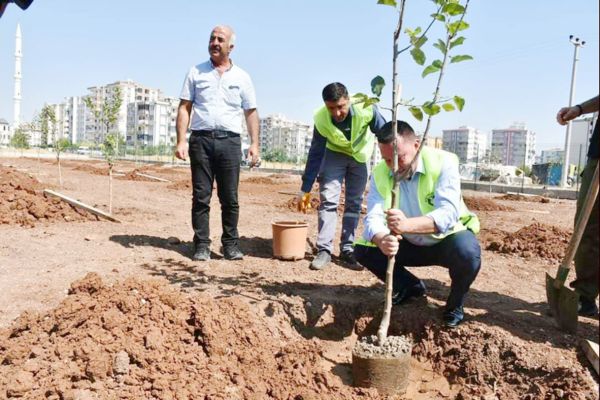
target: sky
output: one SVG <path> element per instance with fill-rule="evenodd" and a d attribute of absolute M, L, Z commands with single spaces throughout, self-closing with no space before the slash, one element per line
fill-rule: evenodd
<path fill-rule="evenodd" d="M 171 1 L 139 0 L 35 0 L 26 12 L 11 3 L 0 20 L 0 117 L 12 122 L 13 110 L 15 29 L 20 22 L 23 37 L 22 88 L 22 119 L 29 120 L 47 103 L 61 102 L 65 97 L 86 95 L 88 87 L 131 79 L 143 85 L 160 89 L 167 95 L 178 97 L 186 73 L 191 66 L 207 60 L 208 36 L 215 25 L 226 24 L 235 28 L 237 39 L 232 55 L 233 61 L 251 75 L 257 93 L 258 109 L 261 116 L 278 113 L 311 124 L 313 111 L 322 105 L 321 90 L 326 84 L 336 81 L 344 83 L 351 92 L 369 93 L 371 78 L 380 74 L 388 83 L 382 95 L 382 106 L 391 105 L 392 35 L 397 22 L 397 12 L 391 7 L 376 4 L 377 0 L 305 0 L 301 1 L 267 0 Z M 448 65 L 440 93 L 444 96 L 459 95 L 467 100 L 463 112 L 442 113 L 434 117 L 429 136 L 441 136 L 442 130 L 467 125 L 488 133 L 521 121 L 536 133 L 537 150 L 564 146 L 565 128 L 555 122 L 556 111 L 568 103 L 574 47 L 568 39 L 571 34 L 586 41 L 586 45 L 580 49 L 574 103 L 583 102 L 599 93 L 599 5 L 597 0 L 471 0 L 465 20 L 470 24 L 464 45 L 456 48 L 455 54 L 470 54 L 475 60 Z M 435 75 L 421 78 L 422 68 L 405 51 L 398 60 L 398 77 L 402 84 L 402 97 L 420 102 L 430 99 L 435 88 Z M 426 27 L 435 8 L 433 1 L 407 0 L 404 27 Z M 440 54 L 431 45 L 441 34 L 441 27 L 434 25 L 423 48 L 430 62 Z M 402 108 L 398 116 L 420 131 L 425 127 Z M 406 35 L 402 35 L 400 45 L 407 44 Z M 389 120 L 392 114 L 383 110 L 384 117 Z"/>

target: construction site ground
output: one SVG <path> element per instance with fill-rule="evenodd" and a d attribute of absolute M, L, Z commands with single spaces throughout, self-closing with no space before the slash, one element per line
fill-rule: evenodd
<path fill-rule="evenodd" d="M 221 221 L 217 195 L 213 196 L 211 216 L 212 261 L 205 263 L 191 261 L 191 190 L 189 169 L 118 162 L 113 187 L 113 214 L 121 223 L 107 221 L 43 195 L 43 188 L 50 188 L 96 208 L 109 210 L 107 163 L 100 161 L 62 161 L 63 187 L 59 187 L 56 161 L 31 158 L 0 158 L 0 398 L 64 399 L 379 399 L 377 391 L 352 387 L 351 356 L 357 337 L 376 333 L 383 308 L 383 285 L 367 271 L 350 269 L 334 261 L 329 269 L 317 272 L 309 269 L 317 226 L 317 213 L 297 214 L 291 200 L 300 187 L 300 176 L 243 171 L 240 186 L 240 245 L 246 255 L 243 261 L 224 261 L 220 247 Z M 441 310 L 449 289 L 448 271 L 440 267 L 410 268 L 428 287 L 427 296 L 393 308 L 390 335 L 409 335 L 414 342 L 412 369 L 406 399 L 598 399 L 598 379 L 579 346 L 580 339 L 598 340 L 598 319 L 580 318 L 576 336 L 559 331 L 548 312 L 545 291 L 545 272 L 554 275 L 570 239 L 575 201 L 500 195 L 465 191 L 467 203 L 481 219 L 482 270 L 471 289 L 466 305 L 467 320 L 453 331 L 440 325 Z M 283 261 L 272 258 L 272 221 L 297 220 L 309 222 L 309 241 L 305 260 Z"/>

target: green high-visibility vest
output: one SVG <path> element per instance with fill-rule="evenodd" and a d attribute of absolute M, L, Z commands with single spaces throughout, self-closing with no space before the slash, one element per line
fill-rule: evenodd
<path fill-rule="evenodd" d="M 349 141 L 342 131 L 333 124 L 331 117 L 327 108 L 323 106 L 314 113 L 314 123 L 319 133 L 327 139 L 326 147 L 332 151 L 338 152 L 353 157 L 357 162 L 366 163 L 370 158 L 373 152 L 375 140 L 374 135 L 369 134 L 369 125 L 373 118 L 373 106 L 363 107 L 364 103 L 356 104 L 356 99 L 351 98 L 352 115 L 351 128 L 351 137 Z"/>
<path fill-rule="evenodd" d="M 421 149 L 421 158 L 423 163 L 424 173 L 419 175 L 418 188 L 418 196 L 419 206 L 423 216 L 434 210 L 435 187 L 439 178 L 443 164 L 446 161 L 458 164 L 459 162 L 458 158 L 455 154 L 425 146 Z M 377 190 L 384 200 L 384 210 L 391 208 L 392 198 L 393 178 L 392 174 L 385 161 L 381 161 L 373 170 L 374 179 Z M 477 234 L 480 229 L 480 223 L 478 217 L 473 213 L 469 211 L 461 195 L 459 214 L 459 219 L 453 228 L 444 233 L 432 234 L 428 234 L 432 237 L 439 240 L 454 233 L 468 229 Z M 361 238 L 356 241 L 357 244 L 375 246 L 374 244 Z M 399 198 L 397 208 L 400 209 L 401 198 Z"/>

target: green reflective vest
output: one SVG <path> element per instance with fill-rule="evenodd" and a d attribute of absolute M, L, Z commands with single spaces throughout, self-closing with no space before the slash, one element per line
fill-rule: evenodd
<path fill-rule="evenodd" d="M 334 125 L 328 110 L 324 105 L 314 113 L 314 123 L 320 134 L 327 139 L 326 147 L 332 151 L 338 152 L 353 157 L 357 162 L 366 163 L 370 158 L 374 150 L 375 136 L 369 133 L 369 125 L 373 118 L 373 106 L 363 107 L 363 104 L 355 104 L 355 99 L 351 98 L 352 115 L 351 128 L 351 140 L 347 139 L 343 132 Z"/>
<path fill-rule="evenodd" d="M 439 178 L 444 160 L 457 164 L 459 161 L 457 155 L 445 151 L 424 146 L 421 151 L 421 158 L 423 165 L 424 173 L 419 175 L 418 187 L 419 201 L 419 206 L 423 216 L 434 210 L 435 187 Z M 386 163 L 382 160 L 373 170 L 374 179 L 377 190 L 384 200 L 384 210 L 391 208 L 391 203 L 393 184 L 393 178 L 391 172 Z M 428 234 L 432 237 L 439 240 L 447 236 L 460 231 L 468 229 L 477 234 L 480 229 L 480 224 L 476 215 L 468 210 L 461 195 L 459 214 L 459 219 L 453 228 L 444 233 L 432 234 Z M 357 244 L 374 246 L 375 245 L 363 239 L 356 240 Z M 400 208 L 401 198 L 398 198 L 398 208 Z"/>

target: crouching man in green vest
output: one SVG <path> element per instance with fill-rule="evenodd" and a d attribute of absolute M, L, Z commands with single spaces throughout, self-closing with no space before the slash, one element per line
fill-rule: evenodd
<path fill-rule="evenodd" d="M 374 150 L 375 138 L 369 129 L 374 132 L 380 129 L 386 122 L 375 107 L 357 103 L 349 96 L 345 85 L 336 82 L 326 85 L 322 92 L 322 97 L 325 105 L 314 113 L 314 132 L 302 180 L 301 192 L 296 200 L 305 204 L 310 201 L 310 191 L 318 174 L 320 201 L 318 213 L 318 234 L 316 244 L 318 253 L 309 266 L 314 270 L 321 270 L 327 267 L 331 259 L 338 215 L 337 210 L 342 189 L 342 183 L 345 182 L 345 204 L 342 225 L 340 248 L 340 260 L 350 267 L 359 267 L 353 253 L 354 236 L 360 217 L 363 195 L 368 179 L 368 163 Z"/>
<path fill-rule="evenodd" d="M 408 178 L 401 181 L 397 204 L 391 205 L 391 193 L 393 186 L 393 137 L 391 121 L 387 123 L 376 134 L 383 160 L 373 169 L 367 199 L 367 214 L 364 220 L 364 237 L 355 242 L 355 255 L 358 261 L 384 282 L 389 256 L 395 256 L 395 266 L 393 280 L 393 304 L 401 304 L 413 297 L 424 296 L 426 288 L 423 282 L 407 270 L 405 266 L 425 266 L 438 265 L 448 268 L 452 283 L 443 316 L 445 326 L 456 327 L 464 318 L 463 305 L 465 297 L 481 266 L 481 250 L 475 235 L 479 230 L 479 222 L 476 216 L 468 211 L 461 197 L 458 158 L 454 154 L 425 146 L 415 160 L 420 141 L 409 124 L 398 120 L 397 125 L 398 175 L 407 174 Z"/>

